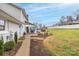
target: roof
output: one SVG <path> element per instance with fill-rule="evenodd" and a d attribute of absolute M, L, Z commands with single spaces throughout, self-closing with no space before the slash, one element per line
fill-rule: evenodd
<path fill-rule="evenodd" d="M 21 22 L 14 17 L 12 17 L 12 16 L 8 14 L 4 11 L 0 9 L 0 14 L 1 12 L 0 16 L 2 14 L 3 17 L 7 17 L 9 21 L 9 18 L 12 18 L 13 19 L 12 22 L 15 22 L 19 24 L 19 23 L 23 23 Z M 4 14 L 5 14 L 5 15 L 4 16 Z M 8 16 L 5 16 L 6 15 Z"/>
<path fill-rule="evenodd" d="M 16 6 L 18 5 L 11 3 L 7 3 L 9 4 L 21 10 L 22 10 L 22 12 L 28 22 L 28 13 L 27 15 L 25 9 L 19 6 Z"/>
<path fill-rule="evenodd" d="M 19 24 L 20 23 L 21 25 L 21 23 L 26 25 L 27 24 L 34 25 L 31 23 L 29 23 L 28 16 L 25 11 L 25 9 L 23 9 L 23 8 L 16 5 L 12 3 L 6 3 L 13 6 L 14 6 L 14 7 L 19 9 L 23 11 L 22 12 L 27 21 L 25 22 L 27 23 L 23 23 L 19 21 L 19 20 L 14 17 L 10 15 L 4 11 L 0 9 L 0 13 L 1 11 L 2 13 L 7 15 L 8 17 L 9 19 L 9 17 L 14 19 L 14 21 L 15 21 Z"/>
<path fill-rule="evenodd" d="M 24 9 L 22 7 L 15 5 L 17 4 L 12 3 L 8 3 L 8 4 L 13 6 L 19 9 Z"/>
<path fill-rule="evenodd" d="M 25 22 L 30 25 L 35 25 L 29 22 Z"/>

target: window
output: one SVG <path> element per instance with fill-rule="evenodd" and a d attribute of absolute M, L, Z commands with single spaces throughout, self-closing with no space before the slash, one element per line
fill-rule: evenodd
<path fill-rule="evenodd" d="M 4 30 L 5 28 L 5 21 L 1 19 L 0 20 L 0 30 Z"/>

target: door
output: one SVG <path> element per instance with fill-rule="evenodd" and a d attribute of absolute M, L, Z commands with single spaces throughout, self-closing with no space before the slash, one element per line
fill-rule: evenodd
<path fill-rule="evenodd" d="M 29 33 L 29 27 L 26 27 L 26 32 Z"/>

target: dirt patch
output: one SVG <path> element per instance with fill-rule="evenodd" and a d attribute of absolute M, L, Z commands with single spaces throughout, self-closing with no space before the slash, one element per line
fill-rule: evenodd
<path fill-rule="evenodd" d="M 30 55 L 33 56 L 49 56 L 49 55 L 43 44 L 43 40 L 31 39 L 31 43 L 30 50 Z"/>

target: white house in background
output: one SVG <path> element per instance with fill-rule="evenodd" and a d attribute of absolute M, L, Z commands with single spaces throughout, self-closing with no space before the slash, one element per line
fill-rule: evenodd
<path fill-rule="evenodd" d="M 25 31 L 27 33 L 29 30 L 29 26 L 26 26 L 29 24 L 28 20 L 28 16 L 23 8 L 20 7 L 14 4 L 10 3 L 0 3 L 0 37 L 3 36 L 4 42 L 11 40 L 14 40 L 14 33 L 17 32 L 18 36 L 18 38 L 24 35 L 23 34 Z"/>

